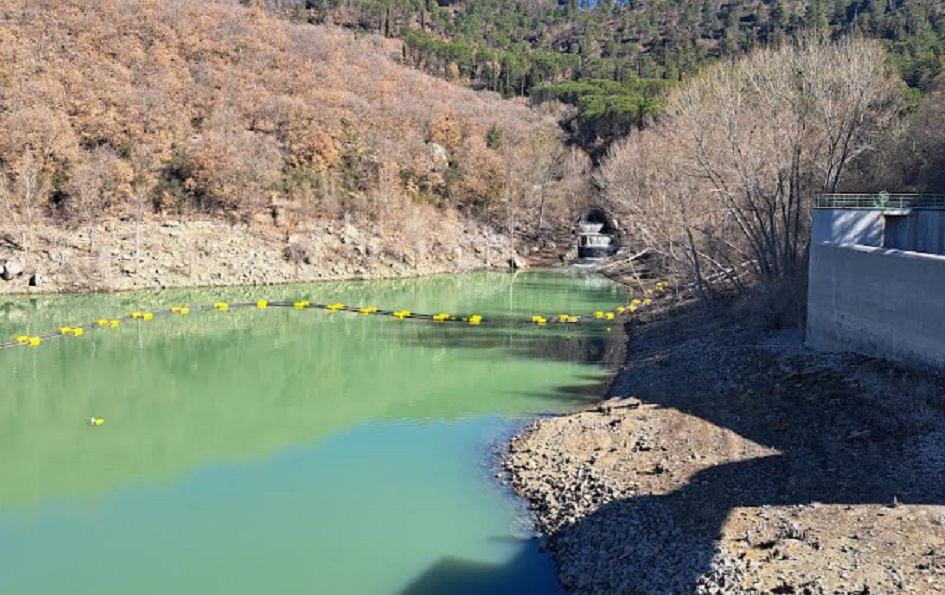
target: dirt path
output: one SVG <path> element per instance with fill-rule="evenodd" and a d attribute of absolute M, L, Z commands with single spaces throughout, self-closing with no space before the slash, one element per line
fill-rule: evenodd
<path fill-rule="evenodd" d="M 813 593 L 945 593 L 945 381 L 855 356 L 818 354 L 803 348 L 799 334 L 759 332 L 730 318 L 708 319 L 698 311 L 676 311 L 633 326 L 627 364 L 614 383 L 613 398 L 594 409 L 538 422 L 512 442 L 505 461 L 514 489 L 530 501 L 539 527 L 548 535 L 563 586 L 571 593 Z"/>

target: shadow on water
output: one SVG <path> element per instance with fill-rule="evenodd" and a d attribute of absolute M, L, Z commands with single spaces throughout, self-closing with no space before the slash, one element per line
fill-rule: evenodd
<path fill-rule="evenodd" d="M 535 542 L 520 543 L 517 554 L 505 564 L 494 565 L 449 557 L 442 558 L 402 591 L 398 595 L 520 595 L 525 593 L 547 595 L 562 593 L 555 579 L 550 558 L 546 555 L 535 553 Z"/>
<path fill-rule="evenodd" d="M 614 368 L 622 362 L 625 339 L 623 323 L 616 321 L 606 326 L 598 322 L 588 322 L 577 325 L 542 327 L 498 324 L 473 328 L 457 325 L 453 327 L 420 321 L 410 333 L 400 333 L 389 330 L 391 338 L 413 345 L 448 348 L 461 348 L 483 350 L 502 350 L 517 358 L 584 364 Z"/>
<path fill-rule="evenodd" d="M 769 385 L 779 389 L 761 394 L 704 391 L 704 397 L 695 397 L 687 368 L 686 342 L 697 335 L 681 336 L 671 320 L 648 324 L 647 337 L 667 336 L 663 344 L 638 350 L 631 339 L 629 347 L 647 381 L 617 388 L 658 407 L 675 409 L 731 431 L 758 444 L 778 450 L 778 454 L 712 466 L 693 475 L 685 484 L 669 494 L 643 496 L 613 501 L 562 530 L 569 542 L 597 543 L 606 532 L 619 547 L 598 549 L 595 569 L 619 568 L 637 584 L 600 585 L 600 577 L 588 577 L 590 583 L 614 593 L 694 593 L 699 576 L 710 570 L 722 529 L 733 510 L 740 507 L 808 505 L 814 503 L 841 505 L 945 505 L 945 410 L 933 400 L 916 400 L 904 390 L 872 398 L 838 375 L 826 376 L 801 369 L 779 370 L 773 359 L 738 368 L 739 361 L 719 362 L 721 369 L 738 369 L 743 383 L 760 374 L 774 374 Z M 909 372 L 892 364 L 863 361 L 855 365 L 888 378 L 902 380 L 901 388 L 908 385 Z M 935 398 L 942 399 L 942 379 Z M 667 362 L 677 359 L 669 374 Z"/>

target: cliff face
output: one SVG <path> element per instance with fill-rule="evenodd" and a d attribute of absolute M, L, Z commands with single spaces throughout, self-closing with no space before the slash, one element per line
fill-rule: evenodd
<path fill-rule="evenodd" d="M 530 216 L 541 208 L 545 226 L 567 219 L 568 179 L 555 170 L 565 152 L 554 118 L 536 114 L 520 103 L 465 89 L 400 65 L 400 42 L 356 35 L 338 28 L 294 24 L 233 3 L 138 0 L 88 3 L 14 0 L 0 6 L 0 207 L 6 216 L 0 222 L 1 249 L 29 261 L 27 266 L 48 268 L 59 263 L 44 253 L 76 249 L 90 233 L 104 240 L 119 220 L 143 222 L 213 220 L 263 239 L 273 255 L 296 254 L 321 241 L 315 231 L 343 221 L 357 226 L 395 253 L 410 254 L 418 244 L 462 238 L 464 234 L 432 233 L 419 220 L 501 228 L 521 236 L 530 232 Z M 113 247 L 97 259 L 122 258 L 123 248 Z M 281 256 L 267 268 L 296 265 Z"/>

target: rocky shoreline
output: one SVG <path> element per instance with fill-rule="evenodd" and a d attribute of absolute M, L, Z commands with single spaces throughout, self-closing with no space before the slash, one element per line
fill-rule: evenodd
<path fill-rule="evenodd" d="M 324 220 L 294 229 L 265 224 L 230 223 L 217 219 L 195 220 L 162 219 L 144 222 L 139 226 L 132 220 L 112 220 L 79 230 L 65 230 L 51 224 L 36 228 L 32 250 L 24 250 L 16 233 L 0 231 L 0 295 L 70 292 L 98 292 L 185 287 L 216 287 L 285 284 L 328 280 L 398 278 L 499 268 L 524 264 L 512 250 L 506 237 L 480 224 L 462 220 L 454 214 L 443 214 L 397 229 L 382 229 L 377 224 Z"/>
<path fill-rule="evenodd" d="M 577 594 L 671 594 L 769 593 L 786 594 L 945 593 L 945 380 L 858 356 L 820 354 L 804 348 L 799 333 L 764 331 L 736 310 L 713 316 L 691 306 L 681 306 L 636 320 L 629 327 L 628 360 L 613 382 L 609 398 L 590 410 L 538 420 L 510 442 L 503 464 L 513 489 L 528 501 L 538 527 L 547 537 L 565 591 Z"/>

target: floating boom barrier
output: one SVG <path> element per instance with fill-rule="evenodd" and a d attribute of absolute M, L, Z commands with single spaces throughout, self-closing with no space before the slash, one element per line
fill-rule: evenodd
<path fill-rule="evenodd" d="M 476 326 L 498 323 L 518 322 L 541 327 L 557 324 L 569 325 L 587 321 L 609 322 L 631 315 L 640 309 L 649 306 L 656 297 L 665 294 L 669 283 L 660 280 L 654 287 L 645 289 L 642 298 L 634 298 L 624 305 L 619 305 L 611 310 L 600 310 L 587 315 L 574 315 L 568 314 L 546 315 L 536 314 L 527 319 L 511 317 L 500 317 L 488 318 L 478 314 L 456 315 L 444 312 L 434 314 L 414 312 L 410 310 L 387 310 L 371 306 L 353 306 L 342 303 L 316 304 L 306 300 L 294 301 L 277 301 L 259 300 L 255 302 L 217 302 L 210 305 L 192 307 L 176 306 L 161 310 L 149 311 L 137 311 L 115 318 L 102 318 L 83 325 L 72 327 L 60 327 L 56 331 L 38 335 L 19 335 L 9 340 L 0 342 L 0 349 L 19 347 L 38 347 L 47 342 L 73 337 L 82 337 L 90 333 L 115 329 L 127 322 L 149 322 L 161 317 L 176 316 L 188 316 L 193 313 L 214 311 L 224 313 L 239 309 L 267 310 L 271 308 L 282 308 L 300 310 L 322 310 L 330 312 L 345 312 L 365 316 L 387 316 L 402 320 L 422 320 L 440 324 L 449 323 Z"/>

